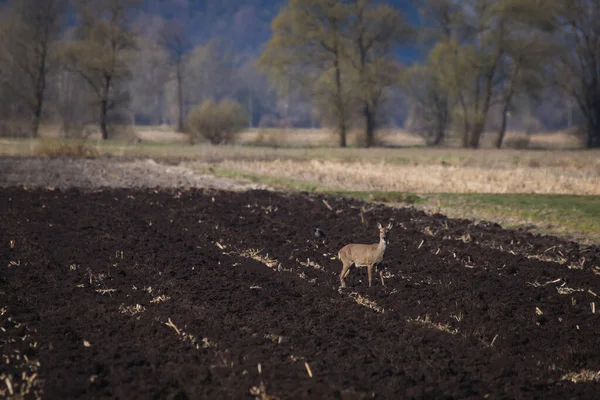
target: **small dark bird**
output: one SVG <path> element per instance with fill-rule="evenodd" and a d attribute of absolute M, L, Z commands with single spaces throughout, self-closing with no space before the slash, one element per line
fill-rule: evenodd
<path fill-rule="evenodd" d="M 326 236 L 324 232 L 318 227 L 315 227 L 314 230 L 314 234 L 315 238 L 320 239 L 324 239 Z"/>

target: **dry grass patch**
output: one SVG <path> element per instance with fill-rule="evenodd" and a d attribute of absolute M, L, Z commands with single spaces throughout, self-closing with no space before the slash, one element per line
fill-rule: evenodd
<path fill-rule="evenodd" d="M 187 143 L 187 136 L 159 127 L 136 127 L 135 135 L 143 140 L 137 144 L 132 140 L 95 140 L 86 142 L 95 148 L 100 155 L 108 155 L 124 157 L 152 158 L 156 160 L 201 160 L 205 162 L 219 162 L 223 160 L 297 160 L 301 161 L 318 160 L 348 162 L 352 163 L 358 161 L 374 162 L 383 161 L 390 164 L 411 165 L 431 165 L 455 167 L 478 167 L 491 169 L 532 168 L 556 167 L 565 170 L 585 170 L 600 173 L 599 151 L 538 151 L 505 149 L 500 151 L 493 149 L 480 149 L 476 151 L 456 148 L 356 148 L 338 148 L 334 142 L 329 147 L 316 147 L 309 144 L 305 148 L 294 145 L 283 147 L 257 143 L 252 146 L 247 146 L 252 140 L 240 140 L 233 145 L 223 146 L 215 146 L 204 143 L 192 146 Z M 46 139 L 24 139 L 0 138 L 0 156 L 35 156 L 40 143 Z M 262 136 L 279 140 L 282 135 L 286 140 L 297 140 L 305 136 L 309 142 L 323 133 L 295 130 L 284 134 L 268 132 Z M 382 133 L 381 141 L 389 145 L 414 145 L 410 141 L 414 136 L 401 132 L 388 133 Z M 47 138 L 55 143 L 63 141 L 77 141 L 67 139 Z M 249 131 L 240 135 L 257 136 L 256 132 Z"/>
<path fill-rule="evenodd" d="M 525 256 L 529 259 L 534 259 L 540 261 L 557 263 L 561 265 L 566 263 L 567 259 L 562 256 L 558 255 L 550 255 L 542 254 L 540 255 L 527 255 Z"/>
<path fill-rule="evenodd" d="M 189 135 L 184 133 L 180 133 L 173 130 L 169 127 L 161 126 L 157 126 L 155 127 L 136 127 L 136 136 L 140 138 L 143 142 L 162 143 L 181 143 L 185 144 L 189 143 Z"/>
<path fill-rule="evenodd" d="M 362 306 L 373 310 L 376 312 L 381 313 L 385 313 L 385 309 L 383 307 L 379 306 L 378 306 L 376 302 L 367 298 L 363 296 L 357 292 L 353 292 L 348 295 L 348 296 L 355 300 L 356 303 Z"/>
<path fill-rule="evenodd" d="M 240 145 L 263 146 L 277 148 L 281 147 L 286 148 L 297 148 L 336 147 L 339 142 L 339 137 L 337 133 L 331 129 L 291 128 L 256 128 L 252 129 L 248 129 L 236 135 L 234 143 Z M 424 146 L 425 142 L 422 137 L 410 133 L 401 129 L 384 129 L 377 132 L 377 141 L 384 146 Z M 348 134 L 347 141 L 349 146 L 359 146 L 364 142 L 363 138 L 364 134 L 362 131 L 353 131 Z"/>
<path fill-rule="evenodd" d="M 170 297 L 165 295 L 161 295 L 153 298 L 150 302 L 151 303 L 157 303 L 166 301 L 170 299 Z"/>
<path fill-rule="evenodd" d="M 558 131 L 560 132 L 555 132 L 543 134 L 535 134 L 530 136 L 529 147 L 532 148 L 559 149 L 572 148 L 581 148 L 583 144 L 582 138 L 575 135 L 568 131 Z"/>
<path fill-rule="evenodd" d="M 245 258 L 250 258 L 263 264 L 271 269 L 279 271 L 283 269 L 282 265 L 277 259 L 270 257 L 268 253 L 266 255 L 262 255 L 261 252 L 263 250 L 253 249 L 249 249 L 241 251 L 234 253 L 232 253 Z M 231 254 L 230 252 L 226 254 Z"/>
<path fill-rule="evenodd" d="M 309 259 L 308 258 L 306 262 L 300 261 L 300 260 L 296 258 L 296 262 L 301 265 L 308 268 L 313 268 L 313 269 L 325 271 L 325 268 L 314 261 L 312 261 Z"/>
<path fill-rule="evenodd" d="M 600 179 L 595 171 L 573 169 L 569 170 L 557 167 L 535 168 L 520 167 L 501 169 L 492 169 L 485 167 L 429 165 L 403 165 L 381 162 L 358 161 L 353 163 L 345 163 L 319 160 L 301 161 L 286 160 L 262 161 L 243 161 L 227 160 L 217 164 L 217 168 L 258 175 L 265 177 L 290 179 L 324 186 L 331 190 L 383 192 L 444 193 L 522 193 L 600 195 Z"/>
<path fill-rule="evenodd" d="M 444 324 L 439 322 L 435 322 L 431 320 L 428 314 L 423 317 L 419 316 L 418 315 L 416 319 L 408 318 L 408 322 L 420 325 L 431 328 L 448 333 L 453 335 L 457 335 L 460 331 L 457 329 L 453 329 L 450 324 Z"/>
<path fill-rule="evenodd" d="M 136 304 L 132 306 L 126 306 L 122 303 L 119 307 L 119 311 L 123 314 L 131 316 L 141 313 L 145 311 L 145 307 L 139 304 Z"/>
<path fill-rule="evenodd" d="M 571 294 L 575 292 L 584 292 L 585 290 L 586 289 L 578 288 L 572 288 L 564 286 L 561 286 L 556 288 L 558 293 L 562 295 L 567 295 Z"/>
<path fill-rule="evenodd" d="M 33 155 L 38 156 L 60 157 L 87 158 L 98 157 L 100 153 L 97 147 L 92 145 L 84 140 L 68 140 L 53 138 L 43 138 L 33 145 Z"/>
<path fill-rule="evenodd" d="M 569 381 L 573 383 L 586 382 L 600 382 L 600 371 L 582 370 L 578 372 L 571 372 L 564 375 L 561 378 L 562 381 Z"/>

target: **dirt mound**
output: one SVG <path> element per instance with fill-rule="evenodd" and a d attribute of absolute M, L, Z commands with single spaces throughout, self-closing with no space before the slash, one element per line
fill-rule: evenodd
<path fill-rule="evenodd" d="M 25 190 L 12 188 L 0 190 L 0 202 L 5 207 L 0 216 L 0 289 L 1 397 L 20 392 L 52 398 L 328 398 L 345 399 L 388 398 L 596 398 L 600 366 L 600 320 L 594 309 L 600 289 L 600 250 L 554 239 L 506 231 L 495 225 L 486 226 L 405 209 L 371 206 L 360 215 L 363 202 L 301 194 L 287 195 L 265 191 L 233 192 L 202 190 L 109 190 L 98 192 Z M 338 248 L 350 241 L 370 243 L 377 240 L 376 222 L 395 222 L 385 264 L 385 284 L 367 288 L 365 270 L 351 270 L 346 291 L 338 289 L 341 263 L 334 258 Z M 313 237 L 313 227 L 318 224 L 327 236 L 325 241 Z"/>

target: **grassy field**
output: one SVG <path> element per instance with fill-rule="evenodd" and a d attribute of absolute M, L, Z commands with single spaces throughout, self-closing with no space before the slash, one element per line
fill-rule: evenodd
<path fill-rule="evenodd" d="M 111 156 L 131 158 L 152 158 L 158 161 L 181 163 L 192 170 L 222 176 L 242 178 L 290 190 L 332 193 L 371 200 L 411 205 L 432 212 L 438 212 L 454 217 L 496 221 L 507 227 L 523 227 L 536 231 L 574 238 L 583 242 L 599 242 L 600 235 L 600 151 L 555 150 L 556 147 L 573 148 L 573 139 L 565 135 L 533 135 L 532 142 L 547 150 L 481 149 L 476 151 L 460 149 L 435 149 L 422 147 L 422 140 L 405 132 L 386 132 L 379 138 L 388 146 L 371 149 L 325 147 L 335 143 L 335 136 L 330 132 L 318 130 L 257 130 L 245 132 L 237 138 L 237 144 L 229 146 L 191 145 L 186 143 L 185 136 L 164 130 L 143 129 L 137 134 L 143 141 L 135 145 L 132 141 L 60 141 L 56 139 L 0 139 L 0 156 Z"/>

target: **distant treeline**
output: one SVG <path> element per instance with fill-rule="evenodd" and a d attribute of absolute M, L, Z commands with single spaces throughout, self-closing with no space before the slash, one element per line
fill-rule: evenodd
<path fill-rule="evenodd" d="M 430 145 L 442 144 L 449 137 L 458 138 L 464 147 L 477 148 L 484 132 L 495 132 L 497 147 L 501 147 L 506 130 L 533 132 L 579 126 L 588 147 L 600 147 L 600 3 L 596 0 L 422 0 L 413 2 L 421 18 L 409 20 L 398 6 L 378 0 L 290 0 L 272 21 L 270 40 L 254 52 L 240 51 L 233 36 L 201 37 L 187 19 L 152 11 L 155 0 L 10 0 L 0 8 L 0 135 L 36 137 L 43 126 L 55 126 L 66 136 L 81 135 L 87 125 L 98 125 L 104 139 L 110 138 L 118 127 L 130 124 L 169 125 L 182 132 L 189 128 L 189 114 L 205 103 L 204 115 L 210 115 L 210 104 L 223 104 L 235 111 L 236 125 L 275 127 L 331 127 L 339 133 L 339 146 L 345 146 L 349 129 L 363 130 L 365 146 L 375 146 L 378 127 L 404 127 L 425 137 Z M 239 24 L 246 17 L 249 21 L 245 26 L 259 31 L 254 7 L 235 14 Z M 402 48 L 422 51 L 424 61 L 416 64 L 399 58 Z M 209 125 L 194 123 L 195 129 Z"/>

